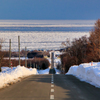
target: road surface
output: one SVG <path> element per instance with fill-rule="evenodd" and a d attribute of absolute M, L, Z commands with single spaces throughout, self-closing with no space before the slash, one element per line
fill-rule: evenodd
<path fill-rule="evenodd" d="M 76 78 L 74 76 L 68 75 L 67 76 L 63 75 L 34 75 L 32 76 L 28 76 L 30 77 L 23 79 L 21 82 L 17 82 L 17 83 L 3 89 L 0 89 L 0 100 L 100 100 L 100 89 L 93 86 L 87 83 L 80 81 Z"/>

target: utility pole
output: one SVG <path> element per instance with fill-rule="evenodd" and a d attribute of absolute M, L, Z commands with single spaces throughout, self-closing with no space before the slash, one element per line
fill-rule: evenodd
<path fill-rule="evenodd" d="M 11 67 L 11 39 L 9 39 L 9 67 Z"/>
<path fill-rule="evenodd" d="M 19 57 L 19 66 L 20 64 L 20 36 L 18 36 L 18 45 Z"/>
<path fill-rule="evenodd" d="M 54 52 L 51 52 L 51 69 L 55 68 L 54 67 Z"/>
<path fill-rule="evenodd" d="M 27 67 L 27 48 L 25 46 L 25 67 Z"/>

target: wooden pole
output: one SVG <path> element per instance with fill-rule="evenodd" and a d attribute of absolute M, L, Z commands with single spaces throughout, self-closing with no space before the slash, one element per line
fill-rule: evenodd
<path fill-rule="evenodd" d="M 27 67 L 27 48 L 25 46 L 25 67 Z"/>
<path fill-rule="evenodd" d="M 11 39 L 9 39 L 9 67 L 11 67 Z"/>
<path fill-rule="evenodd" d="M 18 36 L 18 45 L 19 57 L 19 66 L 20 64 L 20 36 Z"/>

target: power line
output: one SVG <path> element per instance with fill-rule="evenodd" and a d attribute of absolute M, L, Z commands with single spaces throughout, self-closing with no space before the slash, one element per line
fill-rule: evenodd
<path fill-rule="evenodd" d="M 43 41 L 41 42 L 19 42 L 22 43 L 61 43 L 66 41 Z M 5 43 L 10 43 L 8 42 L 2 42 Z M 17 42 L 11 42 L 14 43 L 19 43 Z"/>

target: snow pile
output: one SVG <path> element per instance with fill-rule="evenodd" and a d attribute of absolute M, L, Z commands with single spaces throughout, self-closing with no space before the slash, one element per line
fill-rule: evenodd
<path fill-rule="evenodd" d="M 44 70 L 38 70 L 38 73 L 41 74 L 49 74 L 49 70 L 51 69 L 48 68 Z"/>
<path fill-rule="evenodd" d="M 38 73 L 41 74 L 49 74 L 49 69 L 50 71 L 51 65 L 50 67 L 44 70 L 38 70 Z M 56 72 L 56 74 L 60 74 L 61 72 L 61 71 L 57 69 L 54 67 L 54 68 Z"/>
<path fill-rule="evenodd" d="M 15 82 L 19 81 L 21 77 L 22 78 L 30 75 L 37 74 L 37 70 L 34 68 L 35 69 L 30 68 L 32 69 L 25 68 L 24 66 L 16 66 L 18 67 L 13 67 L 12 69 L 8 67 L 4 67 L 0 68 L 2 69 L 2 72 L 0 72 L 0 88 L 4 87 Z"/>
<path fill-rule="evenodd" d="M 62 72 L 60 70 L 55 68 L 56 73 L 54 74 L 60 74 Z"/>
<path fill-rule="evenodd" d="M 88 63 L 81 64 L 78 66 L 71 66 L 68 72 L 67 74 L 66 72 L 66 75 L 71 74 L 77 77 L 83 81 L 85 81 L 97 87 L 100 87 L 100 62 L 96 63 L 92 63 L 94 64 Z"/>

